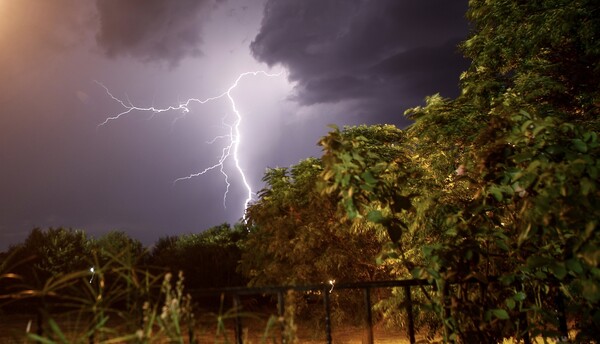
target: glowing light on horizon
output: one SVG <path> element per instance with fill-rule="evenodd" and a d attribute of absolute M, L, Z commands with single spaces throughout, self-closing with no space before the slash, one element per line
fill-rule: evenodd
<path fill-rule="evenodd" d="M 223 148 L 220 156 L 217 162 L 199 172 L 192 173 L 187 176 L 178 178 L 173 181 L 174 184 L 180 181 L 186 180 L 203 175 L 213 170 L 217 170 L 223 175 L 226 187 L 223 197 L 223 206 L 226 207 L 227 196 L 231 185 L 229 176 L 225 170 L 225 164 L 229 158 L 233 159 L 234 165 L 240 176 L 242 184 L 246 191 L 246 198 L 244 201 L 244 215 L 249 203 L 252 199 L 253 192 L 246 176 L 244 173 L 239 160 L 239 149 L 241 141 L 241 133 L 239 127 L 243 117 L 238 109 L 234 98 L 231 93 L 238 85 L 243 78 L 250 75 L 254 76 L 263 75 L 269 77 L 274 77 L 281 76 L 282 72 L 273 74 L 263 71 L 242 72 L 229 88 L 220 94 L 215 96 L 203 99 L 191 98 L 183 102 L 176 106 L 172 105 L 164 108 L 157 108 L 153 106 L 147 107 L 135 106 L 128 98 L 126 101 L 114 96 L 106 86 L 100 82 L 95 80 L 95 82 L 103 88 L 110 98 L 122 106 L 124 110 L 117 114 L 106 118 L 98 127 L 102 127 L 112 121 L 114 121 L 135 111 L 150 112 L 154 115 L 171 111 L 181 111 L 181 115 L 175 118 L 173 124 L 184 117 L 190 112 L 189 106 L 193 103 L 205 104 L 225 97 L 229 100 L 235 119 L 232 125 L 225 124 L 229 129 L 229 134 L 217 136 L 207 143 L 211 144 L 220 139 L 229 139 L 229 141 Z"/>

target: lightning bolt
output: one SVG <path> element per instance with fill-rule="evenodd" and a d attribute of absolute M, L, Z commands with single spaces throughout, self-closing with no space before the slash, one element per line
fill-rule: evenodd
<path fill-rule="evenodd" d="M 110 98 L 122 106 L 123 110 L 118 114 L 107 117 L 103 122 L 98 125 L 98 128 L 106 125 L 110 122 L 115 121 L 135 111 L 152 113 L 152 117 L 159 114 L 172 111 L 180 111 L 182 114 L 174 119 L 173 124 L 177 121 L 185 117 L 190 111 L 189 107 L 193 103 L 205 104 L 225 97 L 230 101 L 232 111 L 235 115 L 235 119 L 232 125 L 223 124 L 229 128 L 229 134 L 216 137 L 207 143 L 211 144 L 220 139 L 229 139 L 228 143 L 222 148 L 221 154 L 217 162 L 199 172 L 193 173 L 187 176 L 178 178 L 173 181 L 174 184 L 180 181 L 186 180 L 203 175 L 213 170 L 217 170 L 223 175 L 226 187 L 223 197 L 223 206 L 226 207 L 227 196 L 231 185 L 229 180 L 229 176 L 226 172 L 224 166 L 228 159 L 233 159 L 235 168 L 239 174 L 244 188 L 247 194 L 244 204 L 244 215 L 249 203 L 252 199 L 253 192 L 244 173 L 239 160 L 239 149 L 241 141 L 240 125 L 243 117 L 238 109 L 234 98 L 231 93 L 238 85 L 242 79 L 248 76 L 254 76 L 263 75 L 267 77 L 277 77 L 282 75 L 282 72 L 274 74 L 263 71 L 254 71 L 241 73 L 227 90 L 220 94 L 215 96 L 203 99 L 191 98 L 177 105 L 173 105 L 163 108 L 157 108 L 153 106 L 147 107 L 135 106 L 128 97 L 124 100 L 114 96 L 106 86 L 98 81 L 94 80 L 98 85 L 102 87 Z"/>

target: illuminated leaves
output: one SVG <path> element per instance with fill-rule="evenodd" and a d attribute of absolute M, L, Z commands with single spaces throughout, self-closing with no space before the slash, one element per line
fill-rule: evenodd
<path fill-rule="evenodd" d="M 448 340 L 469 332 L 468 341 L 495 342 L 510 325 L 522 329 L 519 316 L 533 317 L 528 330 L 549 335 L 542 320 L 556 317 L 555 310 L 544 308 L 542 300 L 554 297 L 560 290 L 582 313 L 588 325 L 580 329 L 584 338 L 597 338 L 598 303 L 600 299 L 600 232 L 596 226 L 600 215 L 600 150 L 597 131 L 600 126 L 598 100 L 600 45 L 600 24 L 595 3 L 584 0 L 559 0 L 522 2 L 470 0 L 468 16 L 474 23 L 474 33 L 462 46 L 473 65 L 461 76 L 461 95 L 452 101 L 436 95 L 427 98 L 425 106 L 407 110 L 407 115 L 416 122 L 395 137 L 393 147 L 378 135 L 394 132 L 384 127 L 334 129 L 320 142 L 324 149 L 323 193 L 338 195 L 350 219 L 364 219 L 385 230 L 397 251 L 386 251 L 380 258 L 415 264 L 413 276 L 433 279 L 442 287 L 447 280 L 487 279 L 487 275 L 497 275 L 503 286 L 481 299 L 469 292 L 453 296 L 450 314 L 443 319 L 449 330 L 444 339 Z M 422 254 L 408 260 L 403 255 L 408 244 L 416 246 Z"/>
<path fill-rule="evenodd" d="M 327 187 L 322 182 L 321 175 L 328 173 L 331 180 L 335 180 L 335 185 L 344 185 L 347 203 L 344 208 L 351 212 L 354 207 L 353 198 L 363 192 L 349 174 L 337 175 L 335 171 L 325 171 L 319 159 L 310 158 L 288 168 L 269 169 L 266 173 L 264 179 L 266 186 L 259 194 L 259 199 L 248 208 L 247 213 L 250 231 L 241 262 L 241 270 L 251 278 L 251 283 L 262 284 L 317 283 L 335 278 L 341 280 L 359 280 L 381 273 L 385 270 L 376 266 L 373 261 L 381 246 L 380 236 L 371 234 L 361 223 L 352 224 L 348 222 L 344 212 L 338 207 L 339 195 L 322 194 L 318 186 Z M 357 155 L 347 154 L 337 160 L 346 168 L 357 170 L 357 161 L 362 160 Z M 362 176 L 358 175 L 371 183 L 375 181 L 373 177 L 361 172 Z M 328 142 L 333 146 L 338 147 L 343 143 L 335 138 Z M 384 215 L 373 213 L 373 217 Z"/>

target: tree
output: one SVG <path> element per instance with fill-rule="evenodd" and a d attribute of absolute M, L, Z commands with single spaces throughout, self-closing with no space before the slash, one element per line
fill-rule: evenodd
<path fill-rule="evenodd" d="M 342 220 L 345 215 L 339 211 L 337 196 L 322 196 L 317 187 L 322 169 L 322 165 L 320 159 L 308 158 L 289 168 L 279 168 L 269 169 L 264 176 L 266 187 L 259 192 L 258 200 L 250 205 L 247 211 L 249 233 L 243 247 L 240 271 L 249 278 L 252 285 L 290 285 L 328 283 L 334 279 L 336 282 L 385 279 L 389 277 L 387 268 L 376 264 L 375 259 L 379 252 L 382 243 L 381 236 L 369 226 Z M 346 311 L 360 306 L 362 299 L 359 295 L 348 294 L 332 294 L 332 304 L 340 303 L 345 306 L 335 309 L 333 317 L 334 321 L 356 321 L 356 314 Z M 306 300 L 298 299 L 296 305 L 298 315 L 316 317 L 320 309 L 306 309 Z"/>
<path fill-rule="evenodd" d="M 335 130 L 321 141 L 325 149 L 323 177 L 327 180 L 326 193 L 340 195 L 351 218 L 365 218 L 388 229 L 391 240 L 401 244 L 397 247 L 401 258 L 405 251 L 407 236 L 416 231 L 425 234 L 421 242 L 422 262 L 405 256 L 400 260 L 417 277 L 426 277 L 436 283 L 440 292 L 434 303 L 445 325 L 445 339 L 490 342 L 508 335 L 522 335 L 525 331 L 546 336 L 556 336 L 559 328 L 555 299 L 567 298 L 567 307 L 576 308 L 581 316 L 578 323 L 578 340 L 597 338 L 600 331 L 600 280 L 598 272 L 600 254 L 598 169 L 600 165 L 600 153 L 597 136 L 600 93 L 600 43 L 600 9 L 594 1 L 470 1 L 468 16 L 474 24 L 473 35 L 462 45 L 466 56 L 472 59 L 471 67 L 461 76 L 462 93 L 457 99 L 428 98 L 426 106 L 406 111 L 416 122 L 404 132 L 402 159 L 387 161 L 361 149 L 359 137 L 343 137 Z M 455 294 L 449 311 L 442 296 L 448 282 L 459 283 L 461 293 Z M 475 278 L 488 288 L 485 299 L 470 291 L 467 281 Z M 416 183 L 409 178 L 413 171 L 418 171 Z M 374 158 L 375 164 L 366 165 L 365 160 Z M 499 277 L 499 283 L 492 283 L 491 276 Z M 368 166 L 369 175 L 360 170 Z M 393 207 L 399 203 L 407 207 Z"/>
<path fill-rule="evenodd" d="M 190 288 L 199 288 L 237 286 L 245 284 L 245 280 L 236 271 L 241 254 L 239 246 L 247 232 L 240 226 L 235 226 L 231 228 L 229 224 L 223 224 L 211 228 L 201 233 L 184 235 L 177 237 L 170 237 L 160 238 L 152 251 L 150 261 L 151 265 L 174 272 L 183 271 L 186 281 L 186 286 Z"/>
<path fill-rule="evenodd" d="M 35 228 L 30 233 L 24 243 L 14 246 L 9 249 L 9 253 L 12 257 L 13 262 L 27 261 L 27 264 L 21 264 L 15 267 L 17 273 L 23 277 L 28 283 L 43 283 L 50 277 L 82 270 L 88 270 L 92 261 L 90 247 L 87 237 L 83 231 L 63 228 L 50 228 L 46 230 Z"/>
<path fill-rule="evenodd" d="M 268 186 L 259 192 L 259 199 L 248 208 L 247 215 L 250 232 L 244 248 L 240 269 L 251 278 L 251 283 L 257 285 L 278 284 L 323 283 L 335 278 L 337 281 L 368 280 L 375 279 L 379 272 L 374 262 L 380 243 L 378 237 L 363 227 L 355 226 L 353 231 L 349 231 L 350 223 L 339 222 L 342 215 L 338 210 L 336 197 L 323 197 L 316 188 L 322 168 L 319 159 L 309 158 L 289 168 L 277 168 L 268 170 L 263 179 Z"/>
<path fill-rule="evenodd" d="M 462 75 L 464 97 L 486 112 L 508 100 L 506 96 L 514 94 L 519 102 L 534 106 L 538 111 L 566 121 L 582 123 L 594 130 L 598 130 L 598 86 L 600 82 L 600 67 L 597 62 L 600 57 L 598 38 L 600 31 L 599 6 L 594 0 L 581 0 L 571 1 L 561 0 L 517 2 L 476 0 L 470 2 L 467 17 L 475 24 L 474 33 L 462 46 L 465 55 L 473 60 L 470 68 Z"/>
<path fill-rule="evenodd" d="M 144 257 L 144 249 L 141 242 L 128 236 L 125 232 L 113 230 L 92 241 L 91 245 L 99 255 L 100 264 L 104 264 L 110 260 L 115 260 L 123 262 L 122 266 L 133 266 Z"/>

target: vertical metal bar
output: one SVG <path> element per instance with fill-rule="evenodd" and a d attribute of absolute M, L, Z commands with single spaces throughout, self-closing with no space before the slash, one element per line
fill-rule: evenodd
<path fill-rule="evenodd" d="M 365 326 L 366 336 L 366 343 L 370 344 L 374 344 L 372 321 L 372 312 L 371 305 L 370 288 L 366 286 L 363 290 L 364 294 L 365 315 L 365 322 L 366 328 Z"/>
<path fill-rule="evenodd" d="M 408 325 L 408 330 L 409 340 L 411 344 L 412 344 L 416 343 L 415 336 L 414 319 L 412 299 L 410 286 L 406 285 L 405 287 L 404 285 L 404 290 L 406 306 Z"/>
<path fill-rule="evenodd" d="M 442 292 L 442 298 L 443 310 L 445 319 L 449 318 L 451 313 L 449 305 L 450 301 L 449 299 L 450 291 L 450 286 L 448 282 L 444 281 Z"/>
<path fill-rule="evenodd" d="M 449 285 L 447 281 L 443 280 L 441 282 L 441 294 L 442 316 L 443 320 L 444 340 L 446 342 L 450 342 L 451 329 L 453 331 L 450 327 L 448 320 L 450 317 L 450 310 L 448 306 L 449 290 Z"/>
<path fill-rule="evenodd" d="M 523 338 L 524 344 L 532 344 L 531 337 L 530 339 L 529 333 L 527 316 L 526 314 L 522 313 L 521 317 L 523 321 L 524 327 L 525 325 L 525 330 L 523 334 Z"/>
<path fill-rule="evenodd" d="M 488 284 L 484 284 L 481 280 L 477 284 L 477 285 L 479 289 L 479 304 L 482 305 L 479 310 L 479 315 L 480 319 L 484 319 L 485 317 L 485 311 L 484 309 L 488 307 L 482 307 L 487 304 L 486 303 Z M 469 291 L 467 289 L 466 298 L 468 301 L 468 293 Z M 518 344 L 518 339 L 519 337 L 517 334 L 517 342 Z"/>
<path fill-rule="evenodd" d="M 278 315 L 280 324 L 281 336 L 281 343 L 285 344 L 286 343 L 285 336 L 285 301 L 282 289 L 277 292 L 278 302 Z"/>
<path fill-rule="evenodd" d="M 559 331 L 563 337 L 564 341 L 568 340 L 568 331 L 565 306 L 563 295 L 561 291 L 557 289 L 557 294 L 555 300 L 557 308 L 558 314 L 559 327 Z"/>
<path fill-rule="evenodd" d="M 529 325 L 527 312 L 523 310 L 523 304 L 519 304 L 519 326 L 517 327 L 518 331 L 523 325 L 523 329 L 517 333 L 517 343 L 520 339 L 522 337 L 524 344 L 532 344 L 532 342 L 529 333 Z M 524 293 L 526 292 L 525 287 L 522 283 L 519 289 L 520 292 Z"/>
<path fill-rule="evenodd" d="M 233 297 L 233 305 L 235 313 L 235 329 L 236 343 L 239 344 L 243 344 L 242 331 L 242 321 L 240 316 L 239 313 L 241 302 L 238 294 L 234 294 Z"/>
<path fill-rule="evenodd" d="M 193 327 L 192 328 L 191 324 L 188 324 L 188 342 L 191 344 L 196 343 Z"/>
<path fill-rule="evenodd" d="M 40 306 L 37 311 L 37 335 L 41 337 L 42 336 L 44 331 L 43 328 L 43 314 Z"/>
<path fill-rule="evenodd" d="M 332 344 L 331 327 L 331 321 L 330 316 L 331 310 L 329 294 L 330 292 L 329 288 L 326 284 L 323 289 L 323 293 L 325 312 L 325 319 L 326 339 L 326 343 L 328 344 Z"/>

